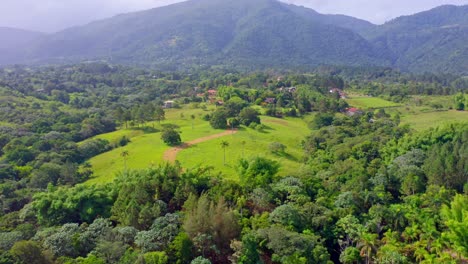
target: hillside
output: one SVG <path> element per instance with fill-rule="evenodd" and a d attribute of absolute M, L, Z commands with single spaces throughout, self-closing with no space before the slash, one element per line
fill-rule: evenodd
<path fill-rule="evenodd" d="M 366 21 L 343 15 L 324 15 L 307 8 L 282 3 L 275 0 L 246 0 L 232 1 L 210 0 L 193 0 L 158 8 L 116 16 L 42 37 L 35 41 L 27 41 L 28 45 L 9 45 L 0 56 L 0 64 L 17 63 L 59 63 L 89 60 L 97 60 L 167 69 L 178 69 L 199 66 L 223 66 L 247 69 L 312 67 L 320 65 L 361 66 L 390 66 L 413 72 L 446 72 L 458 74 L 468 74 L 468 10 L 468 6 L 443 6 L 424 12 L 409 16 L 400 17 L 380 26 L 375 25 Z M 11 37 L 18 43 L 22 37 Z"/>
<path fill-rule="evenodd" d="M 382 65 L 387 63 L 371 45 L 360 36 L 350 30 L 327 23 L 323 23 L 315 17 L 301 15 L 284 4 L 273 0 L 237 1 L 200 0 L 186 2 L 141 12 L 122 15 L 109 19 L 92 23 L 82 27 L 72 28 L 50 36 L 31 49 L 30 58 L 41 61 L 60 58 L 77 59 L 110 59 L 116 62 L 144 64 L 179 63 L 186 65 L 211 64 L 236 64 L 265 66 L 280 65 L 307 65 L 330 64 L 349 65 L 372 64 Z"/>
<path fill-rule="evenodd" d="M 383 50 L 388 49 L 395 59 L 394 65 L 407 70 L 421 72 L 425 71 L 440 72 L 448 72 L 466 74 L 468 71 L 468 39 L 468 6 L 442 6 L 428 11 L 419 13 L 411 16 L 404 16 L 393 20 L 365 34 L 372 42 Z"/>
<path fill-rule="evenodd" d="M 6 27 L 0 27 L 0 60 L 0 64 L 5 64 L 13 62 L 21 56 L 20 52 L 22 48 L 38 38 L 44 34 L 32 31 L 25 30 Z"/>

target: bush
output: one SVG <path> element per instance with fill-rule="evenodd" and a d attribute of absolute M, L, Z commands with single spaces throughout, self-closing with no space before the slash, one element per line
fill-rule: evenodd
<path fill-rule="evenodd" d="M 119 140 L 119 144 L 118 142 L 119 146 L 123 147 L 121 146 L 126 146 L 130 141 L 131 143 L 130 139 L 125 136 L 124 136 Z"/>
<path fill-rule="evenodd" d="M 161 137 L 161 138 L 167 145 L 172 146 L 180 145 L 181 141 L 180 133 L 173 129 L 168 129 L 164 131 L 163 130 Z"/>
<path fill-rule="evenodd" d="M 173 129 L 166 129 L 168 130 L 164 130 L 161 135 L 161 138 L 164 142 L 165 143 L 170 146 L 175 146 L 180 145 L 180 144 L 182 141 L 180 137 L 180 133 Z"/>
<path fill-rule="evenodd" d="M 274 143 L 270 143 L 268 148 L 272 153 L 276 153 L 276 154 L 280 153 L 284 153 L 286 149 L 286 146 L 284 144 L 277 142 L 272 142 Z"/>
<path fill-rule="evenodd" d="M 319 129 L 326 126 L 330 126 L 333 122 L 334 118 L 334 114 L 320 113 L 318 114 L 317 114 L 312 123 L 312 127 L 315 129 Z"/>
<path fill-rule="evenodd" d="M 215 111 L 212 116 L 210 120 L 210 125 L 215 129 L 226 129 L 227 127 L 227 112 L 223 110 L 219 109 L 220 110 Z"/>
<path fill-rule="evenodd" d="M 258 112 L 254 109 L 249 107 L 242 109 L 239 115 L 240 121 L 243 125 L 249 126 L 252 123 L 256 123 L 260 124 L 260 120 Z"/>

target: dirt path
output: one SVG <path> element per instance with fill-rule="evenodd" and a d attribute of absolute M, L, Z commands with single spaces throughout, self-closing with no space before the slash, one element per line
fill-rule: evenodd
<path fill-rule="evenodd" d="M 225 136 L 234 134 L 238 132 L 237 130 L 231 131 L 232 130 L 228 130 L 221 133 L 216 134 L 200 138 L 187 142 L 186 142 L 179 146 L 175 147 L 172 148 L 164 152 L 163 159 L 163 160 L 168 161 L 172 163 L 175 162 L 178 152 L 179 152 L 193 145 L 207 141 Z"/>

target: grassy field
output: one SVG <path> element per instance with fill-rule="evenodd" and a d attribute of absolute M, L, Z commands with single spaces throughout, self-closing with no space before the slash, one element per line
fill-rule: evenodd
<path fill-rule="evenodd" d="M 241 128 L 237 134 L 216 139 L 198 144 L 180 152 L 177 157 L 183 166 L 188 168 L 199 165 L 207 165 L 214 166 L 215 171 L 220 171 L 227 176 L 235 177 L 236 175 L 233 165 L 242 155 L 242 149 L 246 158 L 256 155 L 268 157 L 279 161 L 282 165 L 281 174 L 286 174 L 295 170 L 299 166 L 302 153 L 300 145 L 301 141 L 310 132 L 304 119 L 280 119 L 268 117 L 262 117 L 262 121 L 267 127 L 263 132 L 248 128 Z M 124 135 L 132 139 L 127 146 L 114 149 L 90 159 L 94 173 L 94 177 L 87 181 L 88 184 L 105 183 L 113 180 L 117 172 L 123 170 L 125 166 L 124 158 L 120 155 L 124 150 L 129 152 L 126 162 L 127 169 L 139 169 L 162 163 L 163 153 L 170 148 L 161 141 L 159 132 L 149 133 L 136 129 L 123 129 L 94 137 L 105 139 L 114 142 L 120 139 Z M 200 116 L 210 112 L 199 109 L 171 109 L 166 112 L 166 120 L 159 124 L 154 124 L 155 128 L 159 130 L 166 124 L 174 124 L 178 126 L 183 142 L 222 132 L 224 130 L 214 130 L 207 121 L 201 120 Z M 272 155 L 267 148 L 270 142 L 280 142 L 288 147 L 284 155 Z M 225 150 L 229 161 L 224 167 L 222 157 L 222 150 L 219 143 L 223 140 L 229 141 L 230 146 Z M 191 115 L 196 115 L 193 129 Z M 246 141 L 244 148 L 241 141 Z M 153 123 L 148 125 L 152 127 Z"/>
<path fill-rule="evenodd" d="M 95 137 L 109 140 L 111 142 L 115 142 L 124 135 L 130 138 L 131 142 L 127 146 L 114 149 L 90 159 L 90 163 L 93 167 L 94 177 L 87 182 L 91 184 L 96 183 L 104 183 L 112 181 L 116 172 L 124 169 L 124 161 L 120 154 L 124 151 L 128 151 L 129 155 L 126 162 L 129 169 L 147 168 L 153 164 L 161 163 L 163 154 L 169 147 L 161 141 L 160 132 L 151 133 L 147 133 L 137 128 L 135 129 L 124 129 L 109 133 L 100 135 Z M 189 141 L 201 137 L 222 132 L 222 130 L 218 130 L 212 129 L 208 122 L 201 120 L 200 116 L 209 112 L 198 109 L 171 109 L 166 112 L 166 120 L 158 124 L 147 124 L 151 127 L 154 126 L 157 130 L 161 130 L 164 125 L 173 124 L 179 127 L 178 129 L 181 133 L 182 141 Z M 192 122 L 191 115 L 195 115 L 194 125 L 192 131 Z"/>
<path fill-rule="evenodd" d="M 260 156 L 276 160 L 281 163 L 280 175 L 287 175 L 295 172 L 301 164 L 303 152 L 301 146 L 301 142 L 310 132 L 307 123 L 313 118 L 313 114 L 303 118 L 289 118 L 281 119 L 264 116 L 261 117 L 262 123 L 268 127 L 262 131 L 243 127 L 239 129 L 238 133 L 206 141 L 192 146 L 178 153 L 177 159 L 183 167 L 190 168 L 198 166 L 213 166 L 215 172 L 220 172 L 226 177 L 237 179 L 236 164 L 241 157 L 248 158 Z M 160 124 L 156 123 L 146 124 L 151 128 L 156 128 L 153 132 L 137 128 L 120 130 L 94 137 L 108 140 L 112 143 L 116 142 L 124 135 L 132 140 L 127 146 L 114 149 L 95 157 L 90 160 L 95 176 L 87 182 L 88 184 L 105 183 L 113 180 L 117 172 L 122 171 L 126 165 L 130 169 L 141 169 L 164 162 L 163 157 L 164 152 L 170 148 L 161 141 L 159 131 L 168 124 L 176 125 L 181 133 L 182 141 L 186 142 L 203 137 L 220 133 L 223 130 L 214 130 L 207 121 L 203 121 L 201 117 L 213 110 L 189 109 L 168 109 L 166 113 L 166 120 Z M 446 123 L 464 121 L 468 122 L 468 112 L 451 111 L 443 110 L 437 111 L 427 105 L 417 106 L 411 102 L 402 107 L 392 103 L 379 98 L 368 97 L 348 99 L 360 102 L 368 108 L 377 105 L 389 107 L 385 111 L 392 115 L 397 114 L 401 115 L 401 124 L 408 124 L 416 130 L 423 130 Z M 287 146 L 285 153 L 281 154 L 274 154 L 268 149 L 271 142 L 278 142 Z M 223 140 L 230 144 L 226 149 L 226 165 L 223 160 L 224 152 L 220 145 Z M 128 151 L 129 155 L 125 163 L 121 155 L 122 151 Z M 437 102 L 437 98 L 423 98 L 427 102 Z M 193 122 L 191 118 L 192 114 L 196 117 Z M 445 97 L 444 105 L 449 102 Z"/>
<path fill-rule="evenodd" d="M 293 118 L 281 119 L 262 116 L 262 123 L 269 127 L 262 132 L 248 128 L 243 128 L 237 133 L 232 135 L 198 144 L 182 151 L 178 154 L 177 159 L 183 166 L 189 168 L 201 165 L 206 165 L 213 166 L 216 171 L 220 171 L 227 177 L 237 179 L 236 164 L 241 157 L 248 158 L 259 156 L 264 157 L 279 161 L 281 165 L 279 174 L 284 176 L 296 172 L 298 167 L 301 166 L 303 151 L 301 147 L 301 142 L 310 132 L 305 121 L 299 118 Z M 271 142 L 279 142 L 287 146 L 285 153 L 279 155 L 271 153 L 268 147 Z M 228 142 L 229 146 L 226 149 L 226 164 L 224 164 L 223 151 L 220 144 L 223 140 Z"/>
<path fill-rule="evenodd" d="M 346 99 L 346 100 L 350 106 L 355 107 L 361 109 L 380 108 L 384 108 L 400 106 L 400 104 L 399 104 L 376 97 L 357 96 L 353 96 L 348 99 Z"/>
<path fill-rule="evenodd" d="M 410 114 L 403 114 L 401 120 L 401 124 L 408 124 L 414 129 L 419 131 L 439 126 L 444 124 L 456 122 L 468 122 L 468 111 L 463 111 L 465 112 L 459 111 L 451 110 L 449 111 L 444 111 L 422 112 L 414 112 Z"/>

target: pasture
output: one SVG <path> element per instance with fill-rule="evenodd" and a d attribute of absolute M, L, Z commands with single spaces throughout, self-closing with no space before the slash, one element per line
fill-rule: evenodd
<path fill-rule="evenodd" d="M 189 168 L 201 165 L 214 167 L 214 171 L 222 173 L 226 176 L 233 177 L 237 175 L 235 171 L 235 164 L 240 157 L 264 156 L 279 161 L 281 165 L 280 174 L 285 175 L 289 172 L 295 171 L 300 164 L 302 157 L 301 142 L 310 131 L 305 120 L 298 118 L 281 119 L 262 116 L 261 118 L 266 127 L 263 131 L 243 127 L 234 135 L 230 135 L 197 144 L 179 152 L 176 159 L 185 167 Z M 127 169 L 142 169 L 165 162 L 163 158 L 164 152 L 171 148 L 163 143 L 160 137 L 162 128 L 169 124 L 176 125 L 181 133 L 182 142 L 186 142 L 200 138 L 220 133 L 224 131 L 213 129 L 208 122 L 201 119 L 203 115 L 210 112 L 210 110 L 192 109 L 168 109 L 166 113 L 166 120 L 162 122 L 147 124 L 148 127 L 153 128 L 155 132 L 147 131 L 140 128 L 123 129 L 94 137 L 108 140 L 112 143 L 117 141 L 123 136 L 130 138 L 131 142 L 124 146 L 99 155 L 89 160 L 94 173 L 93 177 L 85 183 L 90 184 L 97 184 L 110 182 L 114 179 L 117 172 Z M 272 142 L 279 142 L 287 146 L 286 151 L 280 154 L 272 154 L 268 149 L 268 145 Z M 223 139 L 230 144 L 226 149 L 226 165 L 223 164 L 223 154 L 220 143 Z M 121 156 L 124 151 L 129 152 L 127 157 Z M 311 115 L 305 118 L 310 119 Z M 195 119 L 190 118 L 194 115 Z"/>
<path fill-rule="evenodd" d="M 368 109 L 395 107 L 400 106 L 400 104 L 385 100 L 381 98 L 376 97 L 360 96 L 353 96 L 346 100 L 350 106 L 365 110 Z"/>

